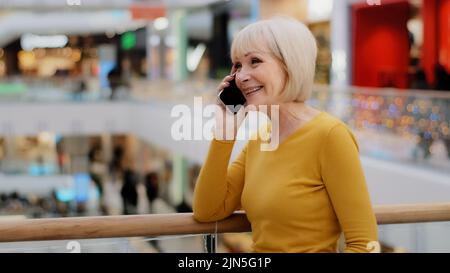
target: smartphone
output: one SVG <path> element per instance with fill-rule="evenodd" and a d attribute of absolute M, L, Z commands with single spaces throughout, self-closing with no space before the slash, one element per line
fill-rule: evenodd
<path fill-rule="evenodd" d="M 237 86 L 234 77 L 233 80 L 229 82 L 230 84 L 229 86 L 225 88 L 220 92 L 218 96 L 219 98 L 222 102 L 229 110 L 235 114 L 236 114 L 241 107 L 245 105 L 246 101 L 245 97 Z"/>

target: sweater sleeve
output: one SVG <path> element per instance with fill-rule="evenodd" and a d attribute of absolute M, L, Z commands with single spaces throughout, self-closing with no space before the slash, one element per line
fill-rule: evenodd
<path fill-rule="evenodd" d="M 345 252 L 367 252 L 371 251 L 374 244 L 378 244 L 377 225 L 375 216 L 372 208 L 369 194 L 359 156 L 357 143 L 353 135 L 347 127 L 341 123 L 333 127 L 329 132 L 324 144 L 321 156 L 321 171 L 323 180 L 346 241 Z"/>
<path fill-rule="evenodd" d="M 210 146 L 207 158 L 201 169 L 195 188 L 194 193 L 193 208 L 194 218 L 199 221 L 204 222 L 208 222 L 220 220 L 229 216 L 237 209 L 240 204 L 241 196 L 244 183 L 245 167 L 245 162 L 247 145 L 241 152 L 237 159 L 228 167 L 229 161 L 234 145 L 234 141 L 221 141 L 213 139 Z"/>

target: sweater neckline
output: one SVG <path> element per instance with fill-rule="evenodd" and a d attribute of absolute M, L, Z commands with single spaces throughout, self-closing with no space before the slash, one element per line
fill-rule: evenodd
<path fill-rule="evenodd" d="M 308 121 L 302 126 L 296 129 L 281 142 L 280 142 L 278 146 L 284 145 L 285 143 L 290 141 L 291 139 L 305 131 L 310 127 L 314 125 L 320 117 L 322 117 L 325 113 L 324 111 L 320 111 L 320 112 Z M 270 131 L 272 128 L 272 126 L 270 126 Z"/>

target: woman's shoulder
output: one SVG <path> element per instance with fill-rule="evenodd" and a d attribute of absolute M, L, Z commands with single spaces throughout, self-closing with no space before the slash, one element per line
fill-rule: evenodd
<path fill-rule="evenodd" d="M 321 122 L 324 127 L 333 127 L 339 124 L 344 125 L 346 124 L 339 118 L 325 111 L 323 111 L 319 114 L 321 115 L 322 122 Z"/>
<path fill-rule="evenodd" d="M 346 123 L 339 118 L 327 112 L 323 111 L 320 115 L 321 115 L 319 121 L 315 127 L 319 132 L 322 136 L 326 137 L 330 135 L 332 133 L 339 130 L 340 131 L 346 131 L 351 134 L 352 133 L 350 129 Z"/>

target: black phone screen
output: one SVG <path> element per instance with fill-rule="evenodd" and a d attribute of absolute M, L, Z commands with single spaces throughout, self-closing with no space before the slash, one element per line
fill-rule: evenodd
<path fill-rule="evenodd" d="M 235 79 L 233 79 L 228 87 L 224 88 L 222 92 L 219 95 L 220 100 L 226 105 L 231 112 L 236 113 L 246 102 L 245 96 L 242 93 L 237 86 L 235 82 Z"/>

